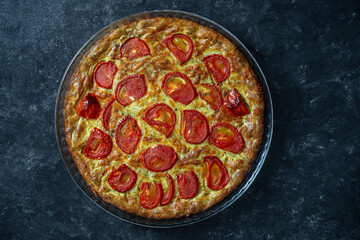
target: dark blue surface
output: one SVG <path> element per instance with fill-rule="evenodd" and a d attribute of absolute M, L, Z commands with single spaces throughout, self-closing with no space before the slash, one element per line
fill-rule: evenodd
<path fill-rule="evenodd" d="M 0 81 L 0 167 L 0 238 L 47 239 L 52 238 L 155 239 L 180 238 L 213 239 L 222 238 L 231 239 L 360 239 L 360 233 L 360 7 L 360 3 L 353 1 L 294 1 L 286 4 L 282 1 L 184 1 L 146 1 L 129 0 L 93 3 L 74 1 L 31 2 L 0 1 L 0 51 L 2 59 Z M 261 66 L 267 78 L 273 98 L 275 123 L 273 141 L 268 157 L 258 177 L 245 195 L 229 208 L 215 217 L 195 225 L 176 229 L 149 229 L 128 224 L 106 213 L 94 204 L 77 188 L 64 167 L 56 145 L 53 116 L 57 89 L 67 66 L 80 47 L 96 32 L 110 23 L 129 14 L 152 9 L 176 9 L 193 12 L 218 22 L 237 36 L 251 51 Z"/>

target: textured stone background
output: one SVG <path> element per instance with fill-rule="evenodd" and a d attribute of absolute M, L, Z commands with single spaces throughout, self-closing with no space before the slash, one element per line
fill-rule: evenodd
<path fill-rule="evenodd" d="M 360 81 L 360 3 L 356 1 L 276 1 L 221 1 L 167 1 L 151 0 L 101 1 L 94 3 L 87 1 L 15 1 L 1 0 L 0 5 L 0 122 L 0 238 L 43 239 L 57 238 L 62 239 L 143 239 L 245 239 L 360 239 Z M 190 226 L 177 229 L 150 229 L 128 224 L 106 213 L 87 198 L 72 181 L 63 164 L 58 151 L 54 131 L 54 106 L 58 87 L 63 74 L 71 59 L 85 42 L 100 29 L 112 22 L 129 14 L 152 9 L 177 9 L 196 13 L 214 20 L 235 34 L 249 49 L 258 61 L 267 78 L 273 98 L 275 123 L 273 141 L 267 160 L 257 179 L 244 196 L 222 213 L 203 222 Z"/>

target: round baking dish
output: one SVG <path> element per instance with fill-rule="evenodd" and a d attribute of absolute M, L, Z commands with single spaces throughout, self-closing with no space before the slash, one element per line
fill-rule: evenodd
<path fill-rule="evenodd" d="M 71 176 L 80 189 L 94 202 L 104 210 L 127 222 L 143 226 L 159 228 L 165 228 L 182 226 L 192 224 L 206 219 L 220 212 L 228 207 L 244 194 L 254 180 L 261 168 L 264 162 L 270 146 L 273 128 L 273 110 L 270 92 L 265 77 L 255 59 L 242 43 L 230 32 L 218 24 L 208 19 L 195 14 L 181 11 L 167 10 L 162 11 L 151 11 L 138 13 L 121 19 L 105 27 L 88 40 L 71 61 L 64 75 L 60 85 L 56 101 L 55 112 L 55 129 L 58 146 L 64 163 Z M 248 61 L 257 78 L 257 79 L 263 90 L 265 106 L 264 119 L 264 132 L 262 144 L 259 152 L 252 166 L 243 182 L 231 193 L 219 203 L 202 212 L 185 217 L 180 218 L 159 220 L 146 218 L 126 212 L 106 202 L 92 192 L 81 175 L 72 159 L 68 149 L 64 132 L 63 115 L 63 110 L 66 91 L 71 78 L 77 66 L 87 51 L 99 40 L 118 26 L 124 23 L 136 20 L 145 17 L 174 17 L 187 19 L 212 29 L 218 32 L 227 38 L 235 45 Z"/>

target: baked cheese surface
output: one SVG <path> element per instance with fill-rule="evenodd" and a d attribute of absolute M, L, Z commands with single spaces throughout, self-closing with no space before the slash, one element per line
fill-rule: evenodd
<path fill-rule="evenodd" d="M 161 219 L 187 216 L 207 209 L 223 199 L 242 182 L 258 153 L 262 140 L 264 103 L 261 89 L 248 63 L 236 47 L 227 39 L 213 30 L 188 20 L 173 18 L 156 17 L 142 19 L 121 25 L 95 44 L 84 57 L 73 75 L 67 91 L 64 109 L 64 121 L 66 138 L 69 150 L 81 174 L 93 191 L 106 201 L 121 209 L 144 217 Z M 163 82 L 165 75 L 173 72 L 179 72 L 187 76 L 196 90 L 197 96 L 187 105 L 175 100 L 164 92 Z M 185 141 L 182 132 L 182 115 L 185 110 L 196 110 L 206 117 L 209 127 L 209 131 L 205 141 L 195 144 Z M 244 145 L 238 153 L 222 149 L 209 142 L 212 126 L 223 122 L 231 124 L 243 138 Z M 148 149 L 159 145 L 165 145 L 173 148 L 177 155 L 176 163 L 167 171 L 149 171 L 141 161 L 142 154 Z M 146 110 L 157 103 L 164 103 L 174 111 L 176 117 L 174 128 L 167 137 L 143 120 Z M 161 183 L 164 196 L 169 187 L 168 173 L 174 181 L 174 193 L 170 202 L 164 206 L 160 204 L 151 208 L 146 208 L 140 203 L 141 183 Z M 125 153 L 118 145 L 116 139 L 116 129 L 122 119 L 127 116 L 136 120 L 141 135 L 133 153 Z M 93 120 L 79 115 L 76 108 L 88 93 L 94 94 L 103 110 L 110 97 L 115 96 L 111 109 L 107 130 L 104 126 L 100 115 Z M 116 99 L 116 87 L 125 79 L 135 74 L 144 76 L 147 92 L 139 98 L 130 96 L 131 103 L 125 106 Z M 111 137 L 112 145 L 110 153 L 105 158 L 93 159 L 85 156 L 84 149 L 94 128 L 99 129 Z M 208 164 L 204 159 L 205 156 L 215 156 L 221 161 L 227 172 L 229 179 L 227 185 L 218 190 L 210 189 L 207 182 Z M 109 183 L 110 174 L 124 164 L 137 174 L 136 183 L 131 189 L 121 192 L 114 189 Z M 175 50 L 164 43 L 164 39 L 175 34 L 184 35 L 192 40 L 192 54 L 183 64 L 176 56 Z M 219 83 L 213 73 L 205 64 L 204 57 L 221 55 L 230 63 L 229 76 Z M 193 171 L 198 178 L 198 188 L 195 196 L 185 199 L 179 194 L 178 174 Z M 116 67 L 116 73 L 112 79 L 112 86 L 108 88 L 101 87 L 95 80 L 95 68 L 101 62 L 112 62 Z M 238 92 L 249 113 L 241 116 L 230 115 L 224 107 L 226 97 L 234 88 Z M 217 112 L 199 94 L 204 88 L 204 82 L 217 87 L 222 97 L 221 107 Z M 147 45 L 150 53 L 135 58 L 121 52 L 128 40 L 139 38 Z M 184 40 L 175 38 L 172 43 L 184 53 L 189 47 L 189 43 Z M 134 55 L 140 49 L 125 47 L 125 53 Z M 184 80 L 179 78 L 180 83 L 184 84 Z M 149 197 L 156 198 L 153 193 Z M 217 68 L 225 67 L 220 64 Z M 214 175 L 219 174 L 214 170 Z"/>

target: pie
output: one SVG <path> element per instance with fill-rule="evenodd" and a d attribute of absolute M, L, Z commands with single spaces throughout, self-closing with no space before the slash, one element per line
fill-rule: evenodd
<path fill-rule="evenodd" d="M 206 210 L 220 201 L 230 193 L 242 182 L 258 153 L 262 141 L 264 104 L 262 90 L 249 64 L 234 44 L 217 32 L 192 21 L 178 18 L 158 17 L 149 17 L 129 22 L 120 25 L 92 46 L 80 62 L 71 78 L 66 94 L 63 114 L 65 135 L 69 151 L 78 169 L 92 191 L 107 202 L 125 211 L 148 218 L 165 219 L 184 217 Z"/>

